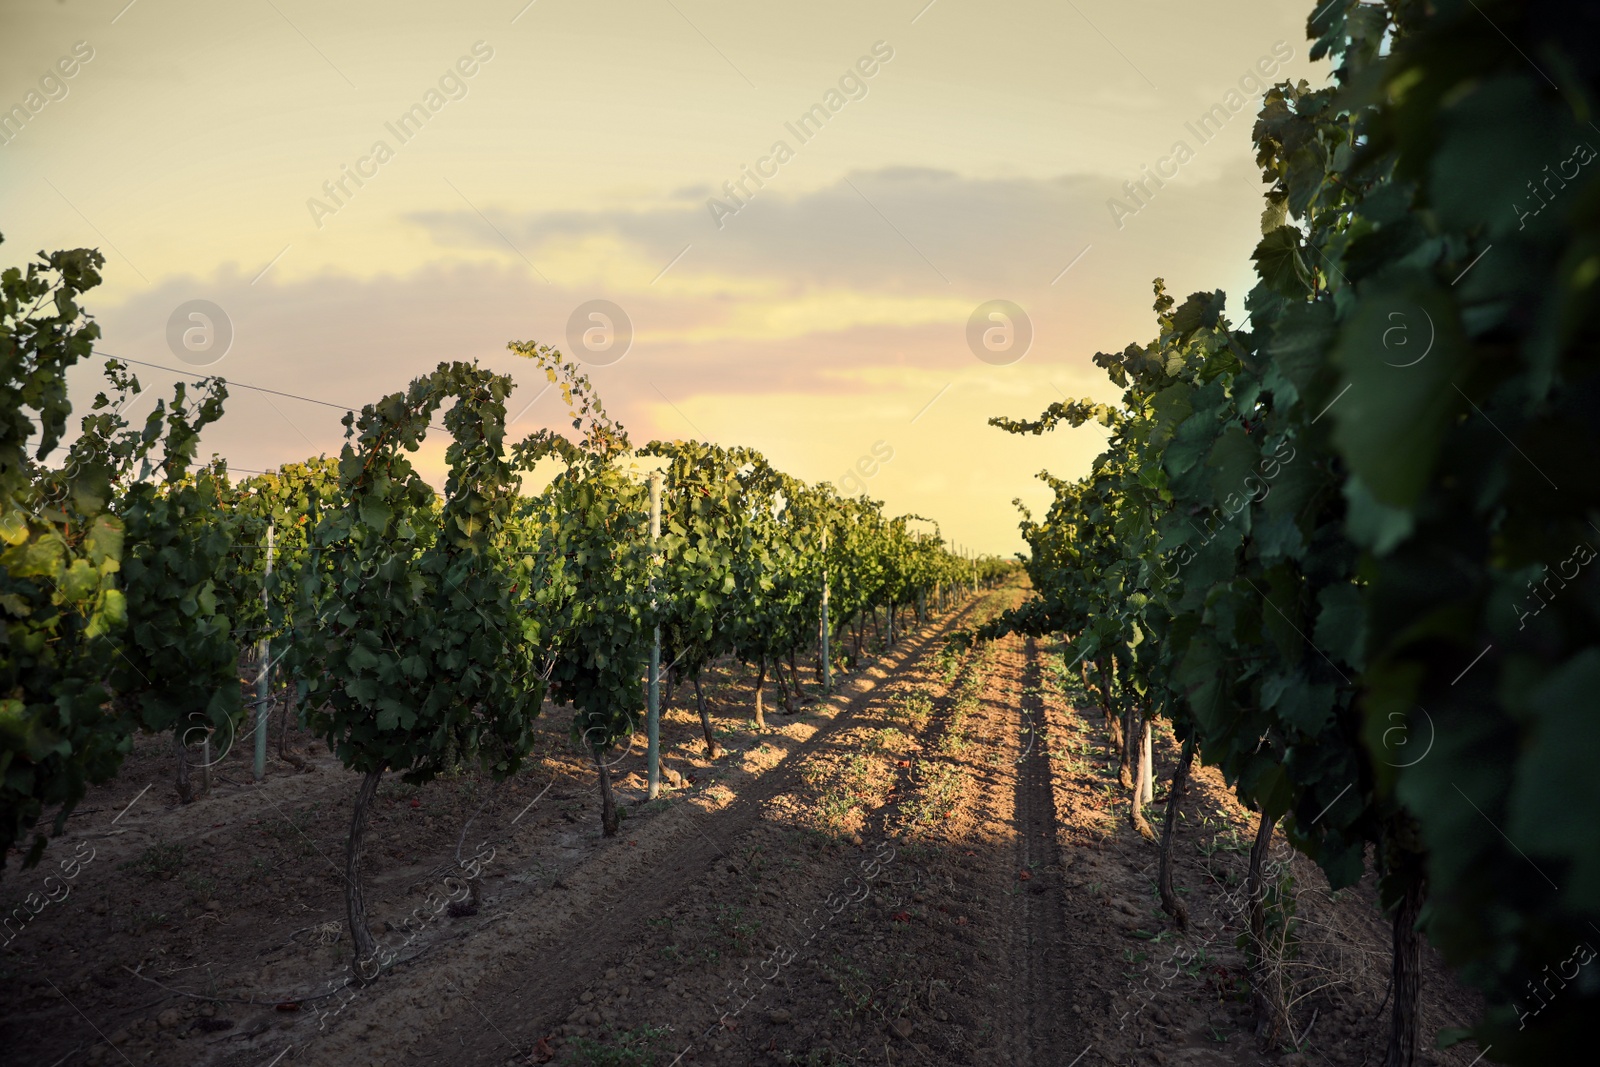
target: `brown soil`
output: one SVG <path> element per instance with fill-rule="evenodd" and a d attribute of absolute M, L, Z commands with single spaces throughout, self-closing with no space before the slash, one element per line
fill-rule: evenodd
<path fill-rule="evenodd" d="M 1058 644 L 1013 637 L 958 657 L 944 651 L 944 636 L 1019 601 L 1026 589 L 1016 584 L 981 596 L 924 627 L 796 716 L 770 713 L 765 733 L 749 723 L 753 672 L 733 665 L 712 672 L 707 693 L 724 754 L 708 762 L 688 686 L 662 720 L 663 765 L 682 777 L 655 802 L 644 800 L 642 751 L 620 754 L 614 768 L 626 817 L 619 838 L 601 839 L 593 770 L 567 741 L 568 716 L 557 708 L 542 721 L 539 749 L 521 776 L 498 786 L 468 774 L 415 788 L 385 779 L 368 834 L 368 902 L 380 939 L 401 961 L 371 986 L 349 987 L 340 862 L 358 778 L 316 750 L 307 773 L 273 760 L 266 783 L 250 785 L 245 747 L 221 762 L 213 792 L 191 806 L 176 806 L 168 745 L 143 741 L 116 782 L 95 791 L 35 871 L 8 870 L 0 887 L 7 915 L 68 857 L 92 853 L 62 898 L 0 938 L 0 1046 L 5 1064 L 595 1064 L 1027 1064 L 1379 1064 L 1386 1033 L 1388 927 L 1367 884 L 1334 895 L 1311 863 L 1291 861 L 1298 941 L 1274 969 L 1291 999 L 1295 1031 L 1264 1051 L 1253 1040 L 1238 913 L 1226 903 L 1243 876 L 1254 823 L 1213 770 L 1198 767 L 1182 807 L 1175 878 L 1194 926 L 1176 933 L 1156 902 L 1156 850 L 1133 832 L 1104 726 L 1065 679 Z M 1471 1018 L 1472 1004 L 1432 959 L 1423 992 L 1424 1039 Z M 479 907 L 447 906 L 458 859 L 486 856 Z M 1419 1062 L 1468 1065 L 1478 1050 L 1461 1046 Z M 1158 736 L 1158 772 L 1169 776 L 1178 746 Z"/>

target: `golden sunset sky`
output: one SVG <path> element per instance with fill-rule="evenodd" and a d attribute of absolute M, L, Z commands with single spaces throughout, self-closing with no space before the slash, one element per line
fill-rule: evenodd
<path fill-rule="evenodd" d="M 1249 136 L 1263 82 L 1326 76 L 1306 59 L 1306 3 L 888 1 L 757 4 L 702 0 L 491 0 L 318 3 L 307 0 L 5 0 L 0 18 L 0 265 L 24 264 L 37 250 L 96 245 L 107 255 L 106 283 L 86 300 L 103 325 L 105 352 L 346 406 L 372 401 L 446 359 L 474 359 L 526 382 L 509 407 L 516 414 L 544 384 L 504 343 L 532 339 L 569 350 L 568 322 L 587 301 L 610 300 L 632 323 L 630 350 L 593 353 L 592 379 L 635 439 L 693 437 L 757 448 L 791 475 L 836 482 L 876 448 L 893 456 L 859 484 L 893 511 L 936 518 L 948 538 L 988 553 L 1020 550 L 1014 496 L 1041 507 L 1049 495 L 1034 473 L 1081 475 L 1103 440 L 1091 429 L 1015 439 L 985 425 L 990 415 L 1031 416 L 1062 397 L 1117 395 L 1090 358 L 1151 336 L 1151 278 L 1163 275 L 1174 294 L 1224 287 L 1239 321 L 1262 202 Z M 239 388 L 202 448 L 251 471 L 340 447 L 340 409 Z M 967 340 L 974 311 L 996 299 L 1017 305 L 1031 323 L 1031 347 L 978 358 Z M 201 325 L 183 349 L 184 305 L 200 299 L 223 309 L 233 340 L 221 358 Z M 553 391 L 524 412 L 513 432 L 561 423 Z M 175 374 L 139 367 L 142 380 L 165 393 Z M 91 399 L 99 370 L 75 378 L 74 399 Z"/>

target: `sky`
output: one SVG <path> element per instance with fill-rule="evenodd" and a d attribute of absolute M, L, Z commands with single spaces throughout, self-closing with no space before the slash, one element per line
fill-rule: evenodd
<path fill-rule="evenodd" d="M 1263 203 L 1249 135 L 1263 86 L 1285 79 L 1325 81 L 1326 67 L 1306 60 L 1308 3 L 892 0 L 774 5 L 701 0 L 488 0 L 316 3 L 311 0 L 0 0 L 0 266 L 23 265 L 39 250 L 91 246 L 106 254 L 105 283 L 84 300 L 103 327 L 102 352 L 135 360 L 149 400 L 183 375 L 217 374 L 239 385 L 201 447 L 245 471 L 339 451 L 344 408 L 374 401 L 445 360 L 475 360 L 520 382 L 508 406 L 514 435 L 564 424 L 560 396 L 506 343 L 535 340 L 576 356 L 635 442 L 686 437 L 757 448 L 783 471 L 937 520 L 946 539 L 988 554 L 1022 550 L 1015 499 L 1038 511 L 1050 500 L 1037 472 L 1082 476 L 1105 439 L 1096 426 L 1017 438 L 986 425 L 990 416 L 1031 417 L 1059 399 L 1118 396 L 1091 357 L 1151 338 L 1153 277 L 1178 296 L 1223 287 L 1239 320 Z M 100 386 L 98 364 L 74 372 L 73 399 L 85 405 Z M 419 465 L 438 477 L 445 443 L 429 440 Z"/>

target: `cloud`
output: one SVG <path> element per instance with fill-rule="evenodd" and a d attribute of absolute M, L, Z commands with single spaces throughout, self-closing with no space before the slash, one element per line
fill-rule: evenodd
<path fill-rule="evenodd" d="M 589 290 L 568 290 L 532 280 L 526 271 L 493 264 L 461 264 L 399 276 L 367 278 L 327 275 L 277 285 L 228 269 L 206 279 L 174 278 L 116 305 L 98 307 L 91 293 L 85 302 L 105 331 L 99 351 L 176 369 L 189 379 L 205 373 L 337 405 L 358 406 L 405 387 L 410 380 L 446 360 L 478 361 L 523 383 L 508 408 L 514 414 L 543 387 L 543 377 L 504 347 L 509 340 L 534 340 L 567 350 L 566 323 L 576 305 L 597 295 Z M 738 309 L 692 306 L 660 293 L 652 299 L 630 298 L 626 305 L 640 335 L 622 362 L 590 371 L 609 407 L 621 415 L 636 435 L 681 434 L 681 426 L 658 426 L 655 415 L 665 396 L 676 402 L 707 393 L 732 398 L 779 391 L 836 395 L 863 392 L 860 368 L 905 363 L 905 352 L 930 348 L 936 327 L 883 324 L 810 329 L 765 344 L 738 337 Z M 205 447 L 254 468 L 339 448 L 343 438 L 339 409 L 237 387 L 230 398 L 227 418 L 207 433 Z M 233 325 L 234 341 L 227 355 L 212 366 L 190 367 L 166 345 L 167 321 L 179 305 L 197 298 L 220 305 Z M 98 360 L 75 371 L 72 391 L 80 410 L 101 386 Z M 530 412 L 517 429 L 560 424 L 560 402 L 552 392 Z M 135 366 L 147 389 L 144 405 L 169 392 L 178 375 Z M 708 340 L 692 340 L 688 334 L 726 319 L 730 325 Z"/>
<path fill-rule="evenodd" d="M 788 194 L 780 188 L 783 172 L 718 227 L 703 200 L 711 194 L 732 205 L 727 194 L 705 190 L 696 202 L 633 210 L 518 212 L 486 210 L 492 229 L 473 210 L 428 211 L 406 216 L 444 247 L 505 250 L 497 229 L 538 262 L 541 250 L 584 238 L 613 237 L 641 251 L 647 260 L 664 266 L 687 245 L 692 246 L 673 272 L 743 278 L 781 278 L 788 284 L 917 293 L 933 287 L 988 290 L 1036 283 L 1060 270 L 1062 250 L 1081 248 L 1093 230 L 1104 228 L 1105 178 L 1087 176 L 981 179 L 925 168 L 898 167 L 850 174 L 822 188 Z"/>
<path fill-rule="evenodd" d="M 473 211 L 410 215 L 441 246 L 470 251 L 413 273 L 358 277 L 340 274 L 256 281 L 233 267 L 206 278 L 170 278 L 115 305 L 97 307 L 108 352 L 184 369 L 166 343 L 167 320 L 183 301 L 205 298 L 222 306 L 234 324 L 233 349 L 209 371 L 234 380 L 340 404 L 364 404 L 405 385 L 443 360 L 474 360 L 534 384 L 527 365 L 504 350 L 509 340 L 535 340 L 568 350 L 567 322 L 579 304 L 600 297 L 620 303 L 634 324 L 634 346 L 621 362 L 591 372 L 607 403 L 639 437 L 684 433 L 679 409 L 698 398 L 715 408 L 767 397 L 859 398 L 892 393 L 917 374 L 957 377 L 979 366 L 966 345 L 966 321 L 977 304 L 996 297 L 1017 300 L 1034 319 L 1035 345 L 1013 378 L 1083 366 L 1096 348 L 1117 349 L 1149 332 L 1148 314 L 1117 322 L 1106 309 L 1147 288 L 1158 269 L 1178 291 L 1229 283 L 1212 266 L 1240 240 L 1240 213 L 1254 217 L 1251 199 L 1210 182 L 1174 183 L 1120 234 L 1102 217 L 1105 179 L 974 179 L 930 169 L 896 168 L 849 175 L 832 185 L 788 196 L 770 187 L 719 232 L 696 205 L 629 211 L 486 213 L 550 280 L 540 280 Z M 205 444 L 253 468 L 339 447 L 341 411 L 282 397 L 237 390 L 227 418 Z M 559 423 L 559 403 L 552 393 L 518 427 Z M 1050 280 L 1091 243 L 1094 249 L 1058 287 Z M 688 242 L 692 250 L 654 285 L 650 280 Z M 75 378 L 85 400 L 99 383 L 93 370 Z M 1197 210 L 1225 193 L 1243 209 Z M 171 374 L 142 371 L 166 392 Z M 510 404 L 514 413 L 535 394 L 525 391 Z M 1184 260 L 1199 264 L 1186 287 Z"/>

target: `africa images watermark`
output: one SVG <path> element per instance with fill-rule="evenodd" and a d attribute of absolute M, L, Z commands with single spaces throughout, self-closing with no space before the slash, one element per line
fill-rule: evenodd
<path fill-rule="evenodd" d="M 43 894 L 31 891 L 23 901 L 0 919 L 0 932 L 5 935 L 0 947 L 7 947 L 34 918 L 52 903 L 61 904 L 68 898 L 74 881 L 83 868 L 95 858 L 96 850 L 86 842 L 79 842 L 76 855 L 60 861 L 59 868 L 61 873 L 46 876 L 42 884 Z M 87 856 L 81 855 L 85 846 L 90 850 Z M 58 883 L 54 888 L 50 884 L 52 879 Z"/>
<path fill-rule="evenodd" d="M 436 888 L 428 892 L 425 901 L 432 911 L 417 906 L 392 934 L 403 935 L 398 944 L 379 946 L 373 955 L 355 960 L 356 975 L 331 982 L 325 996 L 348 993 L 336 1007 L 324 1009 L 318 1016 L 318 1030 L 327 1030 L 328 1019 L 337 1017 L 382 971 L 395 963 L 401 950 L 410 945 L 437 916 L 451 906 L 461 904 L 471 896 L 470 881 L 481 878 L 483 867 L 493 860 L 496 850 L 491 847 L 484 853 L 487 841 L 479 844 L 473 856 L 458 865 L 467 877 L 450 874 L 442 879 L 443 896 Z"/>
<path fill-rule="evenodd" d="M 1160 989 L 1169 986 L 1181 976 L 1207 959 L 1210 947 L 1222 942 L 1228 922 L 1241 919 L 1252 905 L 1252 894 L 1259 891 L 1259 887 L 1277 884 L 1293 862 L 1293 850 L 1279 844 L 1275 854 L 1264 858 L 1258 880 L 1253 887 L 1249 879 L 1223 892 L 1217 911 L 1222 920 L 1217 931 L 1205 937 L 1193 946 L 1176 945 L 1160 967 L 1171 966 L 1171 972 L 1158 975 Z M 1151 962 L 1145 961 L 1141 967 L 1144 978 L 1145 999 L 1135 1008 L 1123 1012 L 1118 1021 L 1118 1030 L 1125 1029 L 1129 1016 L 1137 1016 L 1154 1003 L 1158 990 L 1150 986 Z"/>
<path fill-rule="evenodd" d="M 1596 950 L 1586 942 L 1576 947 L 1555 973 L 1551 973 L 1551 965 L 1546 964 L 1541 973 L 1546 975 L 1538 988 L 1530 979 L 1526 984 L 1529 991 L 1539 1001 L 1538 1006 L 1523 1010 L 1517 1001 L 1519 1030 L 1526 1029 L 1528 1020 L 1540 1014 L 1548 1004 L 1571 981 L 1577 978 L 1580 971 L 1596 958 Z M 1566 973 L 1565 967 L 1570 965 L 1574 968 L 1570 974 Z M 1557 988 L 1552 990 L 1549 983 L 1556 980 Z"/>
<path fill-rule="evenodd" d="M 1537 186 L 1532 178 L 1526 184 L 1533 197 L 1526 209 L 1513 202 L 1512 209 L 1519 219 L 1519 230 L 1525 229 L 1529 218 L 1538 216 L 1572 180 L 1576 180 L 1581 169 L 1596 158 L 1596 150 L 1587 143 L 1579 141 L 1568 158 L 1555 165 L 1558 171 L 1551 174 L 1551 165 L 1546 165 L 1541 172 L 1544 176 Z M 1552 182 L 1556 183 L 1556 189 L 1551 187 Z M 1571 173 L 1566 171 L 1571 164 Z"/>
<path fill-rule="evenodd" d="M 868 80 L 875 76 L 894 56 L 894 48 L 880 39 L 873 44 L 870 55 L 863 55 L 838 79 L 837 88 L 830 87 L 824 94 L 820 103 L 814 103 L 794 121 L 783 124 L 801 146 L 819 134 L 832 117 L 842 111 L 848 102 L 865 98 L 869 92 Z M 747 184 L 753 182 L 757 191 L 765 186 L 763 179 L 775 178 L 781 167 L 795 157 L 797 151 L 785 140 L 779 139 L 772 144 L 768 154 L 758 158 L 753 166 L 741 165 L 739 179 L 724 182 L 722 187 L 729 203 L 714 196 L 707 199 L 707 207 L 718 229 L 723 228 L 726 219 L 737 214 L 753 199 L 754 193 Z"/>
<path fill-rule="evenodd" d="M 866 494 L 866 481 L 874 477 L 881 470 L 881 466 L 891 461 L 894 457 L 894 449 L 887 441 L 880 439 L 872 444 L 869 455 L 859 457 L 853 468 L 849 470 L 835 483 L 841 491 L 847 494 Z"/>
<path fill-rule="evenodd" d="M 1525 611 L 1514 606 L 1519 622 L 1518 630 L 1526 629 L 1529 617 L 1537 617 L 1566 587 L 1569 582 L 1575 581 L 1582 568 L 1595 559 L 1597 554 L 1594 548 L 1585 541 L 1579 543 L 1568 558 L 1559 564 L 1555 575 L 1550 574 L 1550 567 L 1544 563 L 1539 565 L 1540 578 L 1530 578 L 1527 583 L 1528 593 L 1539 603 L 1536 608 L 1530 603 Z M 1570 574 L 1564 569 L 1569 564 L 1574 567 Z M 1551 588 L 1551 581 L 1557 582 L 1556 588 Z"/>
<path fill-rule="evenodd" d="M 432 116 L 440 112 L 448 102 L 465 99 L 469 92 L 469 82 L 494 55 L 494 49 L 481 39 L 471 46 L 471 55 L 463 55 L 438 78 L 437 86 L 426 89 L 420 103 L 414 103 L 395 120 L 383 124 L 399 145 L 407 144 L 419 133 Z M 367 154 L 356 159 L 353 165 L 341 163 L 338 176 L 323 183 L 322 190 L 327 199 L 308 198 L 307 205 L 312 221 L 319 230 L 324 226 L 324 217 L 338 214 L 368 181 L 378 175 L 379 167 L 395 157 L 397 150 L 381 137 L 373 143 Z"/>
<path fill-rule="evenodd" d="M 1240 492 L 1230 493 L 1219 506 L 1213 508 L 1205 521 L 1205 528 L 1194 527 L 1205 536 L 1199 547 L 1207 546 L 1227 523 L 1251 504 L 1263 502 L 1271 492 L 1271 482 L 1278 477 L 1283 467 L 1293 462 L 1297 453 L 1286 437 L 1258 464 L 1259 476 L 1251 475 L 1245 479 Z M 1170 558 L 1174 565 L 1171 573 L 1167 573 L 1167 561 L 1162 561 L 1161 566 L 1163 575 L 1169 579 L 1177 578 L 1178 570 L 1195 558 L 1196 552 L 1185 543 Z M 1287 448 L 1288 456 L 1283 454 Z"/>
<path fill-rule="evenodd" d="M 1295 55 L 1294 49 L 1283 40 L 1273 44 L 1270 55 L 1258 58 L 1253 70 L 1247 70 L 1238 81 L 1238 89 L 1229 88 L 1219 103 L 1214 104 L 1194 121 L 1183 125 L 1202 147 L 1215 138 L 1230 119 L 1246 109 L 1251 100 L 1263 94 L 1270 85 L 1269 79 Z M 1142 178 L 1123 183 L 1123 191 L 1127 199 L 1109 198 L 1106 203 L 1112 222 L 1118 230 L 1124 228 L 1124 217 L 1135 215 L 1147 205 L 1165 184 L 1164 179 L 1175 178 L 1183 166 L 1195 157 L 1197 151 L 1181 138 L 1173 144 L 1168 155 L 1162 156 L 1152 165 L 1141 165 Z"/>
<path fill-rule="evenodd" d="M 94 58 L 95 51 L 88 41 L 79 41 L 73 44 L 70 54 L 60 57 L 38 80 L 38 88 L 29 90 L 21 102 L 0 113 L 0 144 L 9 144 L 19 136 L 23 128 L 50 103 L 65 100 L 70 92 L 69 81 L 80 72 L 81 64 L 86 64 Z"/>

